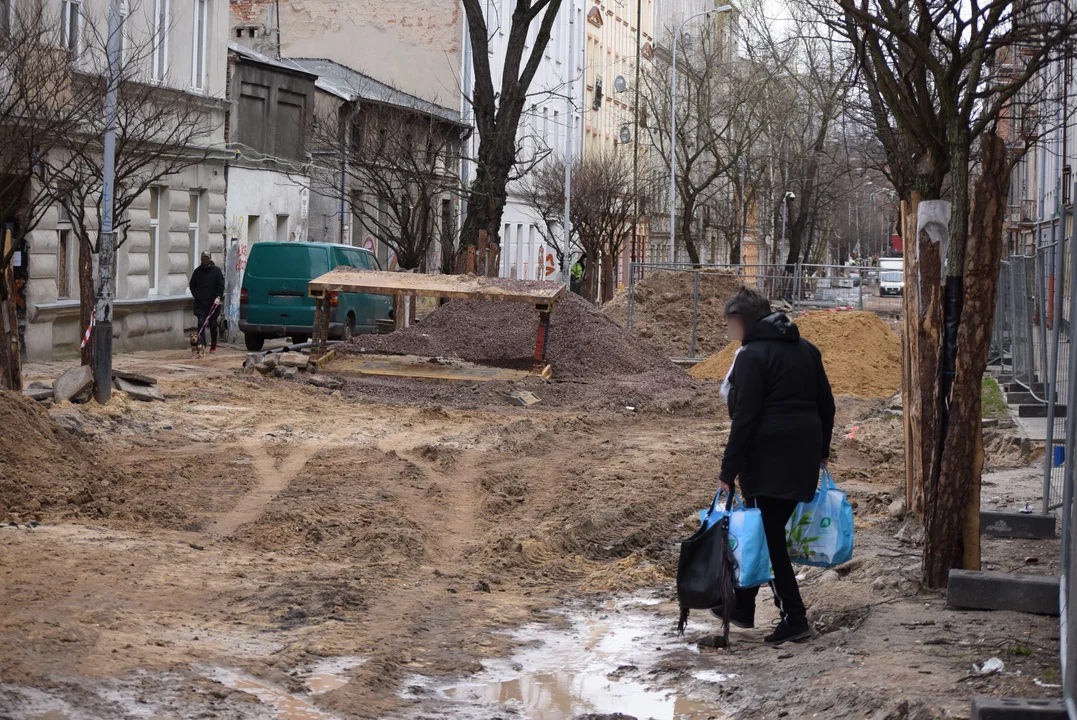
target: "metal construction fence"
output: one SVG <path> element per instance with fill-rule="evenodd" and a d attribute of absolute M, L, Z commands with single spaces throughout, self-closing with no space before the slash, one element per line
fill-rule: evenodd
<path fill-rule="evenodd" d="M 1077 720 L 1077 625 L 1070 616 L 1071 601 L 1077 602 L 1077 538 L 1074 532 L 1074 459 L 1077 455 L 1077 405 L 1077 384 L 1070 381 L 1077 376 L 1077 353 L 1071 352 L 1073 318 L 1077 317 L 1077 266 L 1072 239 L 1041 243 L 1031 254 L 1012 256 L 1002 262 L 991 346 L 991 361 L 1012 377 L 1012 391 L 1023 394 L 1018 403 L 1046 409 L 1042 512 L 1059 511 L 1062 521 L 1060 589 L 1060 653 L 1063 672 L 1063 693 L 1069 716 Z"/>
<path fill-rule="evenodd" d="M 784 306 L 791 311 L 834 308 L 867 310 L 883 314 L 900 314 L 902 306 L 900 277 L 888 277 L 886 273 L 901 273 L 877 267 L 810 265 L 797 264 L 791 273 L 786 265 L 732 265 L 677 263 L 631 263 L 627 293 L 627 326 L 631 331 L 635 327 L 637 306 L 648 299 L 648 279 L 657 287 L 655 280 L 666 274 L 684 274 L 684 279 L 677 288 L 692 288 L 690 316 L 684 318 L 685 332 L 675 340 L 676 356 L 694 359 L 721 348 L 704 348 L 699 341 L 701 323 L 706 323 L 723 310 L 713 304 L 711 283 L 720 278 L 734 276 L 748 286 L 757 288 L 775 304 Z"/>

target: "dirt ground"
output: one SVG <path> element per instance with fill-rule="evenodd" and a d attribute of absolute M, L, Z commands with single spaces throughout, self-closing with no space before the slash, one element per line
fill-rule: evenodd
<path fill-rule="evenodd" d="M 530 408 L 515 408 L 487 389 L 352 380 L 336 391 L 239 370 L 243 354 L 229 349 L 200 363 L 177 351 L 126 355 L 117 366 L 159 377 L 168 402 L 54 407 L 49 413 L 119 478 L 90 502 L 40 508 L 0 530 L 0 717 L 58 720 L 90 718 L 532 718 L 542 720 L 622 712 L 637 718 L 967 718 L 972 695 L 1059 697 L 1057 618 L 946 610 L 943 595 L 919 589 L 919 531 L 887 510 L 900 491 L 900 454 L 885 449 L 895 414 L 887 401 L 842 399 L 834 474 L 857 507 L 857 557 L 835 572 L 804 568 L 803 589 L 818 636 L 810 643 L 772 649 L 761 642 L 776 614 L 762 596 L 757 631 L 733 631 L 731 649 L 706 647 L 718 624 L 695 612 L 685 637 L 677 637 L 673 586 L 678 539 L 691 535 L 696 510 L 709 502 L 728 421 L 715 403 L 716 383 L 690 384 L 674 402 L 649 397 L 629 411 L 629 388 L 609 387 L 607 403 L 570 404 L 571 385 L 534 386 L 559 401 Z M 984 559 L 990 568 L 1057 574 L 1058 542 L 984 540 Z M 1014 508 L 1036 496 L 1036 467 L 985 478 L 985 503 Z M 992 467 L 1021 466 L 1020 454 L 1000 440 Z M 1003 673 L 978 677 L 972 667 L 996 656 L 1005 663 Z M 29 379 L 57 377 L 61 365 L 29 367 Z"/>

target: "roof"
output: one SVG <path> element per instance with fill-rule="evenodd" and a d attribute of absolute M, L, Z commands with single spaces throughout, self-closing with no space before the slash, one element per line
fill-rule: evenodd
<path fill-rule="evenodd" d="M 466 126 L 458 111 L 436 104 L 402 91 L 351 68 L 331 60 L 316 58 L 289 58 L 283 60 L 298 68 L 318 76 L 316 84 L 318 88 L 349 101 L 362 100 L 411 109 L 432 117 L 438 118 L 457 125 Z"/>
<path fill-rule="evenodd" d="M 302 76 L 317 78 L 317 74 L 308 70 L 303 69 L 287 60 L 280 61 L 257 52 L 247 47 L 233 42 L 228 42 L 229 52 L 233 52 L 247 60 L 272 67 L 293 74 L 304 75 Z"/>

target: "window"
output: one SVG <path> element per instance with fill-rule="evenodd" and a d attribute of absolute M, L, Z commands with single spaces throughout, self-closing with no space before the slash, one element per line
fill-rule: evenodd
<path fill-rule="evenodd" d="M 121 0 L 119 6 L 120 23 L 118 32 L 120 62 L 122 67 L 126 64 L 127 56 L 127 49 L 126 34 L 127 36 L 126 22 L 129 15 L 129 5 L 127 0 Z"/>
<path fill-rule="evenodd" d="M 69 52 L 73 58 L 78 58 L 81 41 L 81 27 L 82 23 L 81 4 L 80 0 L 63 0 L 62 7 L 61 30 L 61 45 Z"/>
<path fill-rule="evenodd" d="M 70 229 L 60 229 L 58 233 L 57 266 L 57 295 L 58 299 L 66 299 L 70 297 L 69 253 L 70 239 L 71 233 Z"/>
<path fill-rule="evenodd" d="M 189 222 L 188 226 L 189 242 L 189 265 L 188 274 L 191 273 L 200 261 L 200 236 L 199 221 L 201 201 L 201 190 L 192 190 L 189 194 Z"/>
<path fill-rule="evenodd" d="M 208 0 L 194 0 L 194 13 L 192 49 L 193 54 L 192 61 L 192 88 L 198 90 L 205 90 L 207 23 L 208 18 L 207 11 Z"/>
<path fill-rule="evenodd" d="M 160 196 L 163 188 L 151 187 L 150 191 L 148 265 L 147 270 L 149 294 L 153 295 L 157 293 L 158 285 L 158 272 L 160 249 Z"/>
<path fill-rule="evenodd" d="M 249 247 L 260 241 L 260 218 L 256 215 L 252 215 L 248 216 L 247 229 L 247 242 Z"/>
<path fill-rule="evenodd" d="M 550 147 L 548 107 L 543 107 L 542 111 L 543 115 L 543 126 L 542 135 L 543 143 L 546 148 Z"/>
<path fill-rule="evenodd" d="M 152 78 L 157 81 L 163 81 L 167 75 L 168 53 L 169 5 L 169 0 L 155 0 L 152 50 L 153 54 L 152 63 Z"/>
<path fill-rule="evenodd" d="M 276 215 L 276 238 L 277 242 L 284 242 L 288 241 L 288 223 L 289 215 Z"/>
<path fill-rule="evenodd" d="M 12 0 L 0 0 L 0 37 L 5 37 L 10 35 L 10 30 L 11 10 Z"/>

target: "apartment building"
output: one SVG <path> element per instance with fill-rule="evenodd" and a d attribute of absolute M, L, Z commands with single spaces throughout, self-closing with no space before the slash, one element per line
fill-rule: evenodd
<path fill-rule="evenodd" d="M 144 4 L 122 3 L 122 52 L 137 88 L 155 103 L 188 107 L 187 120 L 200 126 L 190 147 L 162 147 L 164 152 L 197 156 L 197 160 L 138 194 L 123 217 L 118 217 L 121 243 L 116 254 L 117 274 L 113 340 L 118 351 L 175 347 L 194 323 L 188 279 L 202 251 L 211 251 L 219 264 L 223 261 L 225 216 L 225 162 L 228 155 L 224 147 L 227 8 L 223 0 L 150 0 Z M 77 354 L 82 335 L 79 325 L 78 245 L 71 202 L 59 199 L 26 235 L 26 250 L 19 263 L 27 278 L 24 344 L 29 360 L 45 360 Z M 107 37 L 108 0 L 48 0 L 48 17 L 57 17 L 56 42 L 70 55 L 73 83 L 90 82 L 103 65 L 100 38 Z M 81 205 L 96 228 L 97 197 Z M 9 0 L 5 7 L 11 18 L 18 8 Z M 155 131 L 169 138 L 167 122 Z"/>

